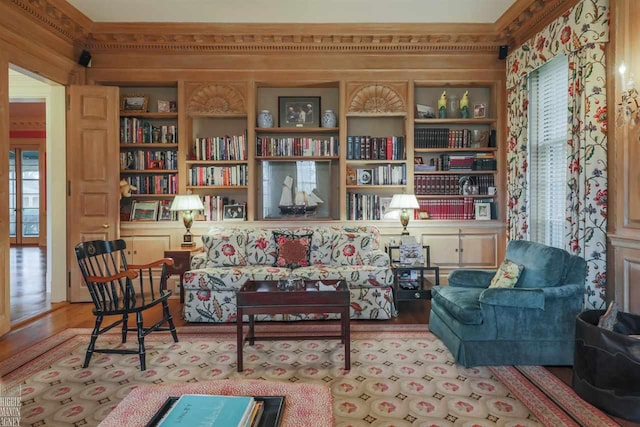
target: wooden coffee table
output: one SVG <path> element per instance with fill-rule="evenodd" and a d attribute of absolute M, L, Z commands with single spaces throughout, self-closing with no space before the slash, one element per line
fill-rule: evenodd
<path fill-rule="evenodd" d="M 251 346 L 257 340 L 302 339 L 309 339 L 309 335 L 301 336 L 255 336 L 254 314 L 281 314 L 340 313 L 341 329 L 340 335 L 313 336 L 314 339 L 340 338 L 345 347 L 345 370 L 350 370 L 350 298 L 349 289 L 345 281 L 327 280 L 321 283 L 332 286 L 333 290 L 318 290 L 317 281 L 305 281 L 302 289 L 290 290 L 279 290 L 277 281 L 247 281 L 237 294 L 237 372 L 243 372 L 243 346 L 245 339 L 243 332 L 243 315 L 249 315 L 249 330 L 246 338 Z"/>

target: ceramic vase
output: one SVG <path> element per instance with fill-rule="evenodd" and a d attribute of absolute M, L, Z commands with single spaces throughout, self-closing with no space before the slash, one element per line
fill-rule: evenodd
<path fill-rule="evenodd" d="M 321 118 L 321 125 L 322 127 L 333 128 L 337 126 L 337 118 L 335 114 L 332 110 L 325 110 Z"/>
<path fill-rule="evenodd" d="M 272 128 L 273 126 L 273 117 L 269 110 L 262 110 L 258 115 L 257 120 L 257 124 L 258 128 Z"/>

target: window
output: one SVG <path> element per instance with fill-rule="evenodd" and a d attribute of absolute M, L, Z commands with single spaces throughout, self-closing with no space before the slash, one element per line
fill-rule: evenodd
<path fill-rule="evenodd" d="M 530 228 L 530 237 L 533 241 L 564 249 L 564 227 L 567 185 L 568 94 L 568 63 L 566 55 L 559 55 L 529 75 L 529 175 L 530 191 L 529 196 Z"/>

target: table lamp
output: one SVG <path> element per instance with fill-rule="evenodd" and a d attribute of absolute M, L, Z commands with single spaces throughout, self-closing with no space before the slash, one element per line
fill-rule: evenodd
<path fill-rule="evenodd" d="M 408 209 L 419 209 L 419 204 L 417 199 L 415 195 L 411 194 L 397 194 L 393 196 L 388 208 L 391 209 L 402 209 L 400 217 L 400 221 L 403 227 L 402 235 L 409 235 L 407 228 L 409 221 L 409 216 Z"/>
<path fill-rule="evenodd" d="M 186 247 L 194 246 L 193 237 L 190 231 L 193 221 L 193 210 L 203 210 L 204 208 L 203 204 L 199 196 L 192 194 L 188 194 L 186 195 L 176 195 L 170 207 L 170 211 L 175 211 L 182 212 L 183 223 L 186 228 L 186 234 L 184 234 L 181 246 Z"/>

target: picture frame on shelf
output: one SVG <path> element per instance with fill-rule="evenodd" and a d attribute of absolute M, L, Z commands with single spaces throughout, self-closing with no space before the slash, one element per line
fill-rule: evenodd
<path fill-rule="evenodd" d="M 475 204 L 474 208 L 475 212 L 475 219 L 478 220 L 490 220 L 491 218 L 491 208 L 490 203 L 486 202 L 479 202 Z"/>
<path fill-rule="evenodd" d="M 149 94 L 127 94 L 121 96 L 120 101 L 120 108 L 121 112 L 130 113 L 146 113 L 148 108 Z"/>
<path fill-rule="evenodd" d="M 148 169 L 151 170 L 160 170 L 164 169 L 164 161 L 162 160 L 150 160 L 148 164 Z"/>
<path fill-rule="evenodd" d="M 134 201 L 131 215 L 131 221 L 156 221 L 157 219 L 159 204 L 159 200 L 151 201 L 141 201 L 137 200 Z"/>
<path fill-rule="evenodd" d="M 172 221 L 176 215 L 173 211 L 170 210 L 170 205 L 171 207 L 172 200 L 163 200 L 159 202 L 158 221 Z"/>
<path fill-rule="evenodd" d="M 279 127 L 285 128 L 294 127 L 319 127 L 320 109 L 320 97 L 282 96 L 278 96 L 279 116 Z"/>
<path fill-rule="evenodd" d="M 246 212 L 245 205 L 237 204 L 232 205 L 223 205 L 223 221 L 244 221 L 246 216 Z"/>
<path fill-rule="evenodd" d="M 177 101 L 169 101 L 169 112 L 176 112 L 178 111 L 177 106 Z"/>
<path fill-rule="evenodd" d="M 486 118 L 487 116 L 487 104 L 485 103 L 477 103 L 479 104 L 474 104 L 474 118 Z"/>
<path fill-rule="evenodd" d="M 157 111 L 161 113 L 165 113 L 170 112 L 170 101 L 166 100 L 158 100 L 157 103 Z"/>

